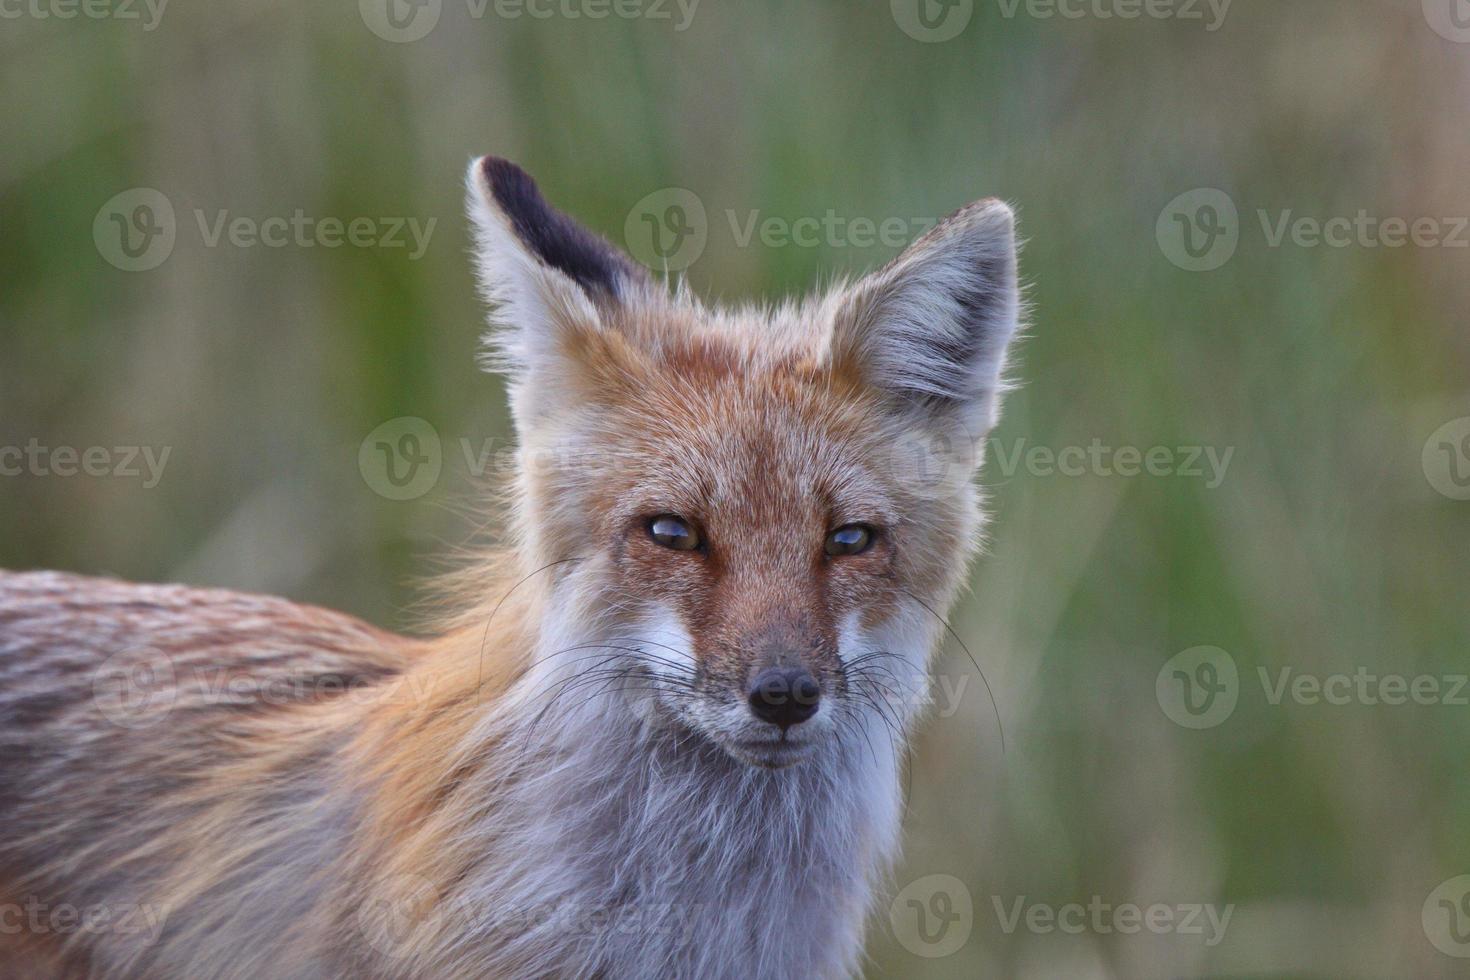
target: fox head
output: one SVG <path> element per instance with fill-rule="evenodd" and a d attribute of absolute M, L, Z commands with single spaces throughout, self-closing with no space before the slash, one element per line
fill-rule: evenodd
<path fill-rule="evenodd" d="M 505 374 L 520 451 L 514 528 L 527 571 L 558 566 L 534 663 L 551 687 L 580 688 L 570 701 L 622 698 L 647 724 L 680 728 L 750 764 L 780 769 L 885 722 L 901 730 L 925 698 L 928 664 L 982 525 L 981 502 L 972 481 L 982 438 L 996 422 L 1008 346 L 1016 332 L 1019 307 L 1013 213 L 998 200 L 977 201 L 938 224 L 883 269 L 810 298 L 771 309 L 713 309 L 656 281 L 629 257 L 546 203 L 532 178 L 508 161 L 488 156 L 472 164 L 467 179 L 479 282 L 493 309 L 485 362 Z"/>

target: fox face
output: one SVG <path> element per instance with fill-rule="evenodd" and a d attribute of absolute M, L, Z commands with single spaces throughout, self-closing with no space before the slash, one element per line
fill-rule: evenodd
<path fill-rule="evenodd" d="M 509 162 L 485 157 L 470 167 L 468 186 L 480 283 L 493 309 L 485 363 L 506 375 L 521 452 L 513 527 L 529 569 L 556 568 L 550 629 L 533 657 L 549 698 L 631 705 L 646 722 L 708 741 L 743 763 L 770 768 L 791 766 L 844 741 L 904 730 L 925 698 L 928 664 L 983 522 L 974 478 L 980 440 L 996 422 L 1006 353 L 1019 319 L 1013 218 L 1005 204 L 987 200 L 957 211 L 882 270 L 804 300 L 769 309 L 709 309 L 680 288 L 669 290 L 619 251 L 546 204 L 531 178 Z"/>

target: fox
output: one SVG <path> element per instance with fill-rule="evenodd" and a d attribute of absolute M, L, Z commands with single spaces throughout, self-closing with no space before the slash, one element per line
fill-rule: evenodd
<path fill-rule="evenodd" d="M 500 516 L 498 537 L 452 570 L 432 628 L 404 636 L 339 613 L 274 597 L 38 571 L 0 572 L 0 977 L 67 980 L 597 978 L 853 977 L 863 968 L 867 921 L 881 902 L 900 851 L 906 759 L 952 606 L 985 535 L 979 444 L 996 424 L 1023 315 L 1013 209 L 995 198 L 976 201 L 937 223 L 880 268 L 783 301 L 713 306 L 553 207 L 521 167 L 492 155 L 472 161 L 466 182 L 473 268 L 489 312 L 482 364 L 504 378 L 519 463 L 486 497 Z"/>

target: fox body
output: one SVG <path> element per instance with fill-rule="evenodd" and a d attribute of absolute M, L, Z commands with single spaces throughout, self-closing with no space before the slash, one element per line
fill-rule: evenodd
<path fill-rule="evenodd" d="M 546 204 L 529 176 L 501 159 L 474 162 L 468 180 L 479 282 L 493 309 L 486 361 L 506 375 L 523 464 L 508 492 L 508 543 L 456 573 L 457 607 L 430 639 L 401 638 L 329 611 L 223 591 L 125 584 L 52 573 L 0 574 L 0 970 L 26 977 L 131 978 L 842 977 L 859 969 L 865 919 L 899 845 L 902 757 L 943 624 L 983 524 L 972 449 L 994 423 L 1018 308 L 1012 215 L 994 200 L 957 211 L 880 271 L 779 309 L 716 310 L 658 284 L 629 259 Z"/>

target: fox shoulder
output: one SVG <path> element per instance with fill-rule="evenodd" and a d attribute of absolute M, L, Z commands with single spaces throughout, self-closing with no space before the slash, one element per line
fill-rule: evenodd
<path fill-rule="evenodd" d="M 0 571 L 0 725 L 12 732 L 38 726 L 107 724 L 109 697 L 143 699 L 167 685 L 170 712 L 190 705 L 180 703 L 230 684 L 230 707 L 257 707 L 267 679 L 339 677 L 342 683 L 307 685 L 318 696 L 355 684 L 373 682 L 403 669 L 415 643 L 339 613 L 274 598 L 224 590 L 136 584 L 55 572 L 16 573 Z M 112 690 L 113 682 L 134 688 L 130 693 Z"/>

